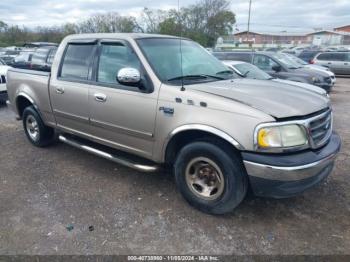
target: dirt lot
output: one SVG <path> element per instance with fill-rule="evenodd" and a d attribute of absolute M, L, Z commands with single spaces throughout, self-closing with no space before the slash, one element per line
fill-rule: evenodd
<path fill-rule="evenodd" d="M 200 254 L 350 254 L 350 97 L 350 79 L 339 78 L 332 96 L 335 118 L 335 128 L 342 138 L 343 145 L 333 173 L 324 183 L 296 198 L 277 200 L 248 197 L 233 214 L 224 216 L 210 216 L 195 210 L 185 202 L 177 191 L 172 177 L 161 173 L 149 175 L 137 172 L 62 144 L 43 149 L 32 147 L 26 139 L 20 122 L 15 121 L 12 113 L 3 105 L 0 110 L 0 254 Z"/>

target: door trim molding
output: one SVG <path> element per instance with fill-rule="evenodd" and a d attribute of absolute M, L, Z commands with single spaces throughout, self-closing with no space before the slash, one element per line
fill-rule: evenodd
<path fill-rule="evenodd" d="M 56 117 L 57 116 L 58 116 L 74 120 L 85 123 L 87 123 L 89 122 L 89 118 L 88 117 L 84 117 L 74 114 L 61 111 L 60 110 L 54 109 L 53 111 Z"/>
<path fill-rule="evenodd" d="M 119 133 L 123 133 L 129 135 L 142 138 L 152 139 L 154 135 L 152 133 L 135 130 L 127 128 L 109 123 L 101 121 L 94 119 L 91 118 L 90 121 L 91 125 L 107 129 L 107 130 L 114 131 Z"/>

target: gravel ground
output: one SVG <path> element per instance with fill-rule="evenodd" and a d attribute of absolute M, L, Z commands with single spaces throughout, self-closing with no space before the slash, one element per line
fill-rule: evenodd
<path fill-rule="evenodd" d="M 222 216 L 213 216 L 204 214 L 190 207 L 181 197 L 177 191 L 172 177 L 163 173 L 149 174 L 140 173 L 60 143 L 49 148 L 41 149 L 33 147 L 26 139 L 20 122 L 14 121 L 14 115 L 4 106 L 0 107 L 0 255 L 19 254 L 70 254 L 239 254 L 350 254 L 350 182 L 349 178 L 350 164 L 350 79 L 339 78 L 335 90 L 331 95 L 333 103 L 335 119 L 334 123 L 336 131 L 341 135 L 343 145 L 333 173 L 325 182 L 295 198 L 279 200 L 249 197 L 230 215 Z"/>

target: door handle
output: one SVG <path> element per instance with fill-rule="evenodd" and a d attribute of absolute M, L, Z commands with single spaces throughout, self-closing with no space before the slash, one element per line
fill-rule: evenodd
<path fill-rule="evenodd" d="M 95 100 L 99 102 L 105 102 L 107 100 L 107 96 L 105 94 L 97 93 L 95 95 L 94 93 Z"/>
<path fill-rule="evenodd" d="M 64 92 L 64 88 L 62 87 L 56 87 L 56 93 L 59 94 L 63 94 Z"/>
<path fill-rule="evenodd" d="M 333 64 L 330 62 L 328 62 L 328 64 Z"/>
<path fill-rule="evenodd" d="M 344 62 L 344 65 L 348 65 L 347 61 L 345 64 Z"/>

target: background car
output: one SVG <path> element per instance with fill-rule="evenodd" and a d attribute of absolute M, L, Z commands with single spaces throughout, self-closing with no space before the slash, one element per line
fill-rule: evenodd
<path fill-rule="evenodd" d="M 6 63 L 2 60 L 0 58 L 0 102 L 2 103 L 6 101 L 7 99 L 7 92 L 6 83 L 7 77 L 6 79 L 7 72 L 10 67 L 11 66 L 6 65 Z"/>
<path fill-rule="evenodd" d="M 0 56 L 0 57 L 7 65 L 11 66 L 13 64 L 15 57 L 17 57 L 20 53 L 20 51 L 16 50 L 6 50 L 4 54 Z"/>
<path fill-rule="evenodd" d="M 308 68 L 314 70 L 322 71 L 329 75 L 331 77 L 333 85 L 336 83 L 336 79 L 335 75 L 329 68 L 322 66 L 314 64 L 309 64 L 303 60 L 294 55 L 290 54 L 284 54 L 286 55 L 292 60 L 300 65 L 305 68 Z"/>
<path fill-rule="evenodd" d="M 297 56 L 301 59 L 308 63 L 310 63 L 316 55 L 322 52 L 323 51 L 317 50 L 304 50 Z"/>
<path fill-rule="evenodd" d="M 283 83 L 296 86 L 296 87 L 300 87 L 318 93 L 322 95 L 326 95 L 327 93 L 322 89 L 316 86 L 305 83 L 298 82 L 274 78 L 265 72 L 261 70 L 257 67 L 249 63 L 238 61 L 221 61 L 237 75 L 244 78 L 254 79 L 261 80 L 268 80 L 276 82 Z"/>
<path fill-rule="evenodd" d="M 49 72 L 51 70 L 51 66 L 53 61 L 53 59 L 57 50 L 57 46 L 46 46 L 44 47 L 38 48 L 34 53 L 31 60 L 30 67 L 30 68 L 34 70 L 45 71 Z"/>
<path fill-rule="evenodd" d="M 25 69 L 29 69 L 31 64 L 32 57 L 34 53 L 34 49 L 33 51 L 29 51 L 21 52 L 18 56 L 14 58 L 14 60 L 12 64 L 12 67 Z"/>
<path fill-rule="evenodd" d="M 316 55 L 315 57 L 312 61 L 313 64 L 319 65 L 327 67 L 333 72 L 336 74 L 346 74 L 346 75 L 350 74 L 350 52 L 327 52 Z"/>
<path fill-rule="evenodd" d="M 320 87 L 324 89 L 328 92 L 330 92 L 333 86 L 332 80 L 330 76 L 324 72 L 320 71 L 312 70 L 307 68 L 303 68 L 302 66 L 288 58 L 285 54 L 281 53 L 267 52 L 260 52 L 250 51 L 248 52 L 225 52 L 221 53 L 213 52 L 214 56 L 221 60 L 227 60 L 242 61 L 247 62 L 253 64 L 262 70 L 274 77 L 282 79 L 306 83 L 315 85 Z"/>

